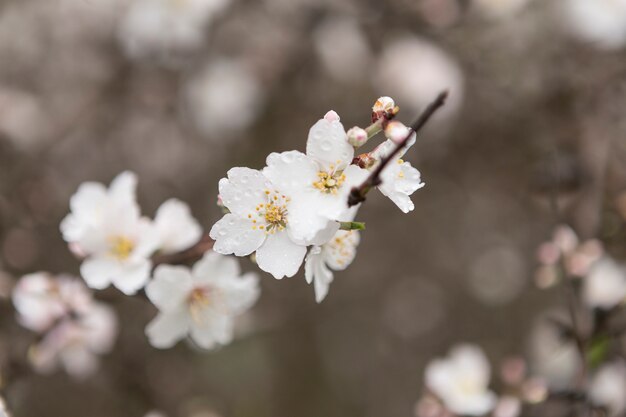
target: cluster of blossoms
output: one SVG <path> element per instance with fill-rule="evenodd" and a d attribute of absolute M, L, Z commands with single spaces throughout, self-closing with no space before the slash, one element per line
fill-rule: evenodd
<path fill-rule="evenodd" d="M 215 241 L 214 251 L 244 257 L 255 253 L 258 266 L 278 279 L 295 276 L 304 261 L 307 282 L 314 283 L 317 301 L 321 302 L 326 295 L 335 270 L 343 270 L 353 262 L 360 239 L 358 229 L 362 229 L 362 224 L 352 222 L 360 206 L 349 207 L 348 201 L 353 188 L 363 184 L 383 160 L 391 155 L 397 146 L 408 138 L 412 132 L 400 122 L 393 120 L 399 109 L 390 97 L 380 97 L 373 106 L 372 124 L 366 128 L 354 127 L 346 132 L 336 112 L 330 111 L 310 129 L 305 152 L 291 151 L 270 154 L 262 170 L 239 167 L 231 169 L 219 183 L 220 202 L 228 212 L 213 227 L 209 234 Z M 406 213 L 414 209 L 410 196 L 423 185 L 419 171 L 400 158 L 415 141 L 414 135 L 394 160 L 382 170 L 378 189 Z M 387 140 L 370 152 L 356 156 L 356 151 L 382 130 Z"/>
<path fill-rule="evenodd" d="M 428 364 L 425 373 L 425 384 L 429 391 L 418 401 L 416 412 L 419 417 L 448 417 L 464 415 L 473 416 L 490 415 L 494 417 L 516 417 L 520 415 L 523 404 L 535 404 L 545 400 L 547 393 L 545 384 L 541 379 L 528 377 L 524 360 L 516 357 L 504 360 L 500 369 L 500 376 L 503 387 L 502 394 L 498 395 L 490 389 L 491 367 L 484 353 L 478 346 L 463 344 L 453 348 L 447 358 L 434 360 Z"/>
<path fill-rule="evenodd" d="M 36 371 L 50 372 L 60 367 L 64 368 L 68 373 L 79 378 L 88 376 L 96 370 L 99 362 L 98 356 L 111 351 L 117 335 L 117 319 L 112 309 L 103 303 L 94 300 L 92 294 L 78 278 L 67 276 L 55 277 L 46 273 L 34 273 L 21 278 L 14 289 L 12 298 L 18 315 L 18 320 L 21 325 L 39 334 L 42 338 L 30 349 L 29 358 Z"/>

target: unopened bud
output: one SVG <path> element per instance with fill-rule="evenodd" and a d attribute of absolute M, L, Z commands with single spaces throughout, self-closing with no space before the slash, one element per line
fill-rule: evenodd
<path fill-rule="evenodd" d="M 368 138 L 367 132 L 363 129 L 356 126 L 348 130 L 347 135 L 349 143 L 356 148 L 363 146 L 367 142 Z"/>
<path fill-rule="evenodd" d="M 379 97 L 372 107 L 372 122 L 375 122 L 381 118 L 390 119 L 398 113 L 399 109 L 392 98 L 387 96 L 382 96 L 384 97 Z"/>
<path fill-rule="evenodd" d="M 411 130 L 402 123 L 398 121 L 390 121 L 385 128 L 384 132 L 386 137 L 394 142 L 394 143 L 399 144 L 403 142 L 406 139 Z"/>
<path fill-rule="evenodd" d="M 329 122 L 338 122 L 340 121 L 340 117 L 339 116 L 335 111 L 331 110 L 325 114 L 324 119 Z"/>
<path fill-rule="evenodd" d="M 367 153 L 359 155 L 353 159 L 353 165 L 356 165 L 364 169 L 369 169 L 375 165 L 377 161 L 377 159 L 373 157 L 369 154 Z"/>

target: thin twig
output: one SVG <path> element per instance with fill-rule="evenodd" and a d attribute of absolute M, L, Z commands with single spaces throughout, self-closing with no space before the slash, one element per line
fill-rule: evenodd
<path fill-rule="evenodd" d="M 214 242 L 208 235 L 203 235 L 203 237 L 193 246 L 187 250 L 171 254 L 156 255 L 153 259 L 153 265 L 166 264 L 173 264 L 171 265 L 183 264 L 198 259 L 203 256 L 204 253 L 213 248 Z"/>
<path fill-rule="evenodd" d="M 436 111 L 444 105 L 448 95 L 448 91 L 443 91 L 437 97 L 422 113 L 409 129 L 407 136 L 398 144 L 391 154 L 381 159 L 381 161 L 367 179 L 358 187 L 352 189 L 348 199 L 348 206 L 352 207 L 365 201 L 367 193 L 373 188 L 382 184 L 381 174 L 384 169 L 391 161 L 395 159 L 411 138 L 415 134 L 426 124 Z"/>

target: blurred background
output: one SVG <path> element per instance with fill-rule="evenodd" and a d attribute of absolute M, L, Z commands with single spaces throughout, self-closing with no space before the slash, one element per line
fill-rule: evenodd
<path fill-rule="evenodd" d="M 12 282 L 23 274 L 40 270 L 77 273 L 79 265 L 63 242 L 57 226 L 68 211 L 68 199 L 83 180 L 109 181 L 126 168 L 139 174 L 139 199 L 145 214 L 151 216 L 162 201 L 174 196 L 187 202 L 207 230 L 221 215 L 216 203 L 218 181 L 232 165 L 261 168 L 270 151 L 304 150 L 308 128 L 331 108 L 339 113 L 346 128 L 368 125 L 371 105 L 380 94 L 392 96 L 401 109 L 399 119 L 408 124 L 441 89 L 450 89 L 451 99 L 406 157 L 420 170 L 427 187 L 414 194 L 415 211 L 405 216 L 387 199 L 373 193 L 357 219 L 367 223 L 357 260 L 346 272 L 337 273 L 328 298 L 319 306 L 302 274 L 280 282 L 263 274 L 261 302 L 241 321 L 236 342 L 216 352 L 202 353 L 182 343 L 167 352 L 150 348 L 142 330 L 157 312 L 149 303 L 108 290 L 97 294 L 115 307 L 123 324 L 118 342 L 96 376 L 80 383 L 61 373 L 45 376 L 24 370 L 6 386 L 5 397 L 16 417 L 141 417 L 155 408 L 172 417 L 412 417 L 426 362 L 464 340 L 482 345 L 493 360 L 529 352 L 528 337 L 543 311 L 563 304 L 559 289 L 539 291 L 534 283 L 535 249 L 560 221 L 569 223 L 583 237 L 602 237 L 616 256 L 624 255 L 626 199 L 620 195 L 626 185 L 626 49 L 626 2 L 615 0 L 25 0 L 0 0 L 0 241 L 1 311 L 0 361 L 23 357 L 35 336 L 16 325 L 7 295 Z M 245 269 L 256 267 L 244 258 Z"/>

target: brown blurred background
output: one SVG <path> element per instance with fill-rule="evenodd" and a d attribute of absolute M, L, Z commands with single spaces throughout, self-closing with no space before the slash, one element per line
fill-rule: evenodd
<path fill-rule="evenodd" d="M 533 285 L 534 250 L 558 221 L 568 222 L 582 235 L 617 239 L 624 229 L 613 203 L 626 184 L 626 53 L 619 45 L 608 48 L 580 37 L 564 19 L 563 1 L 463 0 L 251 0 L 214 1 L 213 11 L 154 18 L 150 3 L 168 2 L 171 9 L 190 7 L 189 0 L 0 0 L 0 269 L 5 282 L 37 270 L 78 273 L 78 266 L 63 242 L 57 226 L 68 210 L 68 198 L 86 179 L 107 182 L 126 168 L 139 174 L 139 199 L 145 214 L 152 216 L 160 203 L 173 196 L 186 201 L 207 231 L 221 214 L 216 206 L 217 182 L 231 166 L 262 167 L 269 151 L 304 150 L 308 128 L 329 109 L 338 111 L 346 128 L 369 123 L 369 108 L 379 95 L 392 95 L 401 108 L 400 119 L 408 123 L 440 89 L 450 88 L 451 100 L 445 112 L 430 125 L 406 158 L 419 168 L 427 187 L 414 194 L 415 212 L 405 216 L 383 196 L 373 194 L 358 216 L 367 224 L 356 263 L 337 275 L 326 302 L 318 306 L 302 274 L 280 282 L 263 274 L 261 302 L 242 320 L 236 342 L 216 352 L 203 353 L 183 344 L 167 352 L 150 348 L 142 330 L 157 311 L 150 305 L 108 289 L 97 296 L 114 304 L 124 326 L 116 346 L 96 377 L 79 383 L 60 373 L 48 377 L 25 372 L 10 384 L 4 394 L 16 417 L 141 417 L 154 408 L 172 417 L 410 417 L 421 389 L 424 364 L 459 341 L 482 344 L 494 362 L 508 354 L 524 353 L 533 321 L 546 309 L 563 301 L 557 291 L 540 291 Z M 23 356 L 34 336 L 17 325 L 6 300 L 0 318 L 2 355 Z M 550 208 L 554 196 L 559 210 Z"/>

